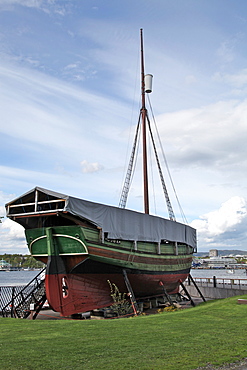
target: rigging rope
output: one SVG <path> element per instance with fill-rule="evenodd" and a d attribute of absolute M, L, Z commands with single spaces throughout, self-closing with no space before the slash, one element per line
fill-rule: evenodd
<path fill-rule="evenodd" d="M 141 113 L 140 113 L 133 146 L 126 175 L 119 203 L 119 208 L 125 208 L 131 183 L 133 179 L 133 168 L 135 168 L 137 160 L 136 152 L 138 152 L 139 141 L 140 137 L 140 125 Z M 169 216 L 170 220 L 176 221 L 175 217 L 170 200 L 168 194 L 166 186 L 162 172 L 160 163 L 154 139 L 148 114 L 147 115 L 147 120 L 151 139 L 158 168 L 159 173 L 165 197 Z M 174 193 L 176 198 L 183 222 L 188 223 L 177 195 L 175 188 L 168 165 L 164 151 L 161 141 L 153 111 L 150 100 L 149 95 L 148 96 L 148 100 L 155 128 L 162 154 L 163 158 L 171 184 Z"/>
<path fill-rule="evenodd" d="M 126 175 L 125 180 L 120 199 L 119 204 L 119 208 L 125 208 L 130 187 L 131 182 L 133 177 L 133 167 L 135 167 L 136 161 L 135 152 L 136 154 L 136 149 L 138 146 L 139 140 L 138 140 L 140 129 L 140 121 L 141 115 L 140 113 L 138 123 L 135 136 L 134 143 L 132 150 L 131 155 L 129 162 L 128 169 Z"/>
<path fill-rule="evenodd" d="M 152 142 L 156 160 L 160 177 L 164 193 L 168 210 L 168 212 L 170 220 L 175 221 L 175 217 L 170 200 L 168 194 L 164 179 L 161 168 L 159 160 L 158 155 L 155 144 L 153 136 L 151 129 L 150 121 L 148 116 L 147 114 L 147 118 L 150 135 Z"/>
<path fill-rule="evenodd" d="M 188 222 L 184 213 L 178 197 L 171 175 L 166 158 L 163 147 L 162 145 L 160 136 L 158 131 L 156 122 L 151 104 L 150 99 L 148 94 L 148 100 L 153 121 L 155 126 L 156 132 L 161 150 L 163 158 L 167 171 L 172 187 L 174 193 L 180 210 L 181 216 L 184 222 L 187 223 L 189 223 Z"/>
<path fill-rule="evenodd" d="M 152 162 L 153 162 L 152 159 L 151 145 L 148 145 L 149 150 L 150 166 L 151 177 L 152 185 L 152 191 L 154 207 L 154 212 L 157 216 L 156 198 L 155 195 L 154 178 L 154 174 Z"/>

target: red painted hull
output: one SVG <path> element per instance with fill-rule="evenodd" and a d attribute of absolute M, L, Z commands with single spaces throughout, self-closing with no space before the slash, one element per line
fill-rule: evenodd
<path fill-rule="evenodd" d="M 109 306 L 113 304 L 108 281 L 115 283 L 121 293 L 127 292 L 122 271 L 109 271 L 104 267 L 102 271 L 96 273 L 90 265 L 83 274 L 83 271 L 66 274 L 65 272 L 60 274 L 52 273 L 46 275 L 46 292 L 49 303 L 54 310 L 60 312 L 63 316 L 67 316 L 82 312 L 91 311 L 95 309 Z M 151 274 L 128 270 L 127 272 L 129 280 L 135 295 L 136 299 L 151 296 L 164 294 L 159 282 L 162 281 L 166 290 L 170 293 L 175 293 L 178 291 L 179 281 L 183 281 L 187 278 L 189 271 L 182 271 L 175 273 L 159 273 Z M 91 267 L 92 272 L 88 271 Z M 97 271 L 100 271 L 98 267 L 97 265 Z"/>

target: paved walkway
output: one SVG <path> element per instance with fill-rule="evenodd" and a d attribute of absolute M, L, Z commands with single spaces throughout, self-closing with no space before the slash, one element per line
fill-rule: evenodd
<path fill-rule="evenodd" d="M 53 310 L 49 309 L 43 309 L 45 310 L 41 310 L 36 318 L 36 320 L 75 320 L 70 317 L 65 317 L 61 316 L 59 312 L 54 312 Z M 29 319 L 31 319 L 31 316 L 29 316 Z"/>

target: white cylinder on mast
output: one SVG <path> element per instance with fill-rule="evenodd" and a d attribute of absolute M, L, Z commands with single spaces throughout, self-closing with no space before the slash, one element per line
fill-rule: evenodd
<path fill-rule="evenodd" d="M 151 93 L 152 91 L 152 83 L 153 75 L 150 74 L 146 74 L 145 77 L 145 92 L 147 93 Z"/>

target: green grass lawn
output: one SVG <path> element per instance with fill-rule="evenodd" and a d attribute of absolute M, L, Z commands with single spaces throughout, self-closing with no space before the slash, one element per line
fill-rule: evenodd
<path fill-rule="evenodd" d="M 194 308 L 172 312 L 164 312 L 160 314 L 125 319 L 105 320 L 84 320 L 80 321 L 64 320 L 45 321 L 41 320 L 28 320 L 4 318 L 0 318 L 0 369 L 95 369 L 134 369 L 191 370 L 209 363 L 216 365 L 237 361 L 247 356 L 247 334 L 246 330 L 247 320 L 247 305 L 239 305 L 236 297 L 227 299 L 207 302 Z"/>

